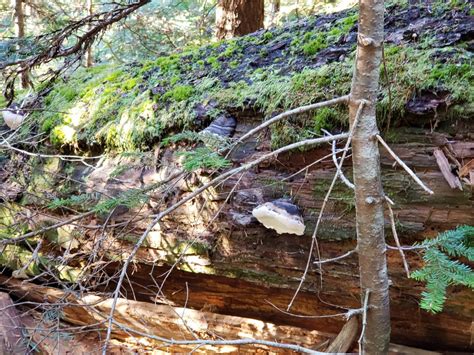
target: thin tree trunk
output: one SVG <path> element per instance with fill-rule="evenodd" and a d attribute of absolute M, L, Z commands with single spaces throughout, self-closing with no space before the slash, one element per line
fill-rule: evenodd
<path fill-rule="evenodd" d="M 16 24 L 15 29 L 15 34 L 18 39 L 22 39 L 25 35 L 25 18 L 24 11 L 23 0 L 15 0 L 15 20 Z M 20 76 L 21 78 L 21 87 L 25 89 L 29 87 L 29 81 L 27 72 L 22 72 Z"/>
<path fill-rule="evenodd" d="M 88 67 L 92 67 L 93 65 L 93 59 L 92 46 L 89 46 L 86 52 L 85 59 L 85 66 Z M 87 5 L 86 3 L 88 17 L 89 15 L 90 17 L 93 13 L 93 0 L 87 0 Z"/>
<path fill-rule="evenodd" d="M 219 0 L 216 11 L 216 37 L 219 39 L 226 39 L 251 33 L 263 28 L 264 16 L 264 0 Z"/>
<path fill-rule="evenodd" d="M 350 116 L 353 123 L 360 100 L 367 100 L 354 135 L 352 144 L 356 203 L 356 218 L 361 289 L 362 295 L 370 292 L 367 320 L 362 346 L 365 354 L 387 354 L 390 335 L 389 291 L 386 260 L 386 246 L 384 236 L 384 194 L 381 181 L 380 166 L 378 145 L 375 136 L 378 132 L 376 121 L 376 103 L 379 81 L 379 68 L 382 56 L 384 0 L 359 0 L 359 28 L 357 54 L 351 92 Z"/>
<path fill-rule="evenodd" d="M 276 21 L 279 15 L 281 4 L 280 0 L 272 0 L 271 7 L 271 24 L 274 24 Z"/>

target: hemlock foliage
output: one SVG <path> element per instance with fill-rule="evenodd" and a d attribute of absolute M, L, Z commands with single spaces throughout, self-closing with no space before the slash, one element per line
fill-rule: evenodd
<path fill-rule="evenodd" d="M 436 238 L 423 241 L 420 245 L 426 248 L 423 258 L 425 264 L 424 267 L 414 272 L 411 277 L 419 281 L 426 282 L 426 289 L 422 293 L 421 308 L 434 313 L 442 312 L 446 297 L 446 291 L 448 286 L 455 285 L 462 285 L 474 289 L 474 274 L 471 268 L 467 265 L 459 260 L 454 259 L 466 259 L 470 262 L 474 261 L 474 226 L 469 226 L 465 225 L 439 234 Z"/>

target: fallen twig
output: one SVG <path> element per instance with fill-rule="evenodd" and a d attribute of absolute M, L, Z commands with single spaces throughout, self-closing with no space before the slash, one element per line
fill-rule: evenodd
<path fill-rule="evenodd" d="M 316 109 L 341 103 L 348 103 L 350 96 L 346 95 L 340 97 L 325 101 L 296 108 L 282 113 L 267 120 L 258 126 L 254 128 L 245 134 L 236 141 L 233 145 L 234 146 L 242 142 L 251 136 L 257 133 L 270 125 L 283 119 L 287 117 L 305 112 Z"/>
<path fill-rule="evenodd" d="M 315 246 L 317 246 L 317 240 L 316 236 L 322 219 L 322 216 L 330 195 L 339 176 L 338 172 L 343 163 L 350 145 L 354 131 L 362 112 L 365 105 L 365 101 L 360 102 L 358 110 L 352 126 L 350 130 L 348 138 L 342 154 L 341 159 L 337 165 L 337 170 L 335 175 L 327 192 L 322 205 L 321 208 L 312 237 L 312 240 L 305 269 L 297 289 L 294 294 L 289 304 L 288 303 L 287 311 L 289 311 L 295 300 L 305 280 L 310 267 L 312 255 Z M 322 283 L 322 273 L 321 264 L 319 264 L 320 271 L 321 285 Z M 318 248 L 318 257 L 320 260 L 319 248 Z M 333 136 L 329 136 L 332 138 Z"/>
<path fill-rule="evenodd" d="M 376 137 L 378 140 L 384 147 L 388 152 L 402 167 L 415 181 L 424 190 L 430 194 L 434 194 L 434 192 L 425 185 L 408 166 L 399 158 L 387 144 L 380 135 L 377 134 Z"/>
<path fill-rule="evenodd" d="M 388 208 L 391 225 L 392 233 L 398 249 L 402 259 L 404 268 L 407 276 L 408 278 L 410 277 L 410 273 L 408 264 L 404 253 L 400 243 L 396 229 L 395 220 L 393 212 L 391 205 L 387 201 L 387 206 Z"/>

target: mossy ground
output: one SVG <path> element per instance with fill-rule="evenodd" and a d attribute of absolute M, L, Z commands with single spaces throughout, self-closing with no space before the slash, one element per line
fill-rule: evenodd
<path fill-rule="evenodd" d="M 253 106 L 267 117 L 283 110 L 331 98 L 349 93 L 353 66 L 357 15 L 355 9 L 341 13 L 314 18 L 307 21 L 260 32 L 226 42 L 218 42 L 202 47 L 185 49 L 182 53 L 161 57 L 151 62 L 119 66 L 101 65 L 88 69 L 79 69 L 67 79 L 57 83 L 44 99 L 45 111 L 35 113 L 35 118 L 40 124 L 41 131 L 47 133 L 53 145 L 74 147 L 97 145 L 109 151 L 147 150 L 165 137 L 185 129 L 198 130 L 224 110 Z M 388 78 L 381 67 L 382 84 L 378 107 L 378 117 L 382 126 L 389 113 L 395 121 L 404 116 L 407 102 L 423 90 L 449 91 L 450 108 L 448 117 L 472 118 L 474 97 L 472 90 L 466 90 L 473 85 L 472 54 L 462 40 L 447 46 L 437 43 L 436 30 L 419 33 L 417 41 L 385 45 L 385 62 Z M 273 127 L 272 146 L 279 146 L 320 133 L 321 128 L 341 127 L 347 125 L 347 111 L 343 106 L 320 110 Z M 449 8 L 436 7 L 436 11 L 460 10 L 469 13 L 471 8 L 451 4 Z M 406 4 L 400 3 L 391 7 L 394 12 Z M 395 15 L 392 27 L 401 26 Z M 198 107 L 204 107 L 204 114 L 196 112 Z M 389 99 L 388 84 L 392 92 Z"/>

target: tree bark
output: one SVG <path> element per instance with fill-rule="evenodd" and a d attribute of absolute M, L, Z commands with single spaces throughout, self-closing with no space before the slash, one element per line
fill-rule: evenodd
<path fill-rule="evenodd" d="M 15 0 L 15 20 L 16 24 L 15 29 L 15 34 L 17 38 L 21 40 L 25 35 L 25 20 L 24 11 L 23 0 Z M 29 80 L 27 72 L 22 72 L 20 78 L 21 76 L 21 87 L 24 89 L 29 87 Z"/>
<path fill-rule="evenodd" d="M 271 24 L 274 24 L 276 21 L 279 15 L 281 5 L 280 0 L 272 0 L 271 7 Z"/>
<path fill-rule="evenodd" d="M 85 59 L 85 66 L 88 67 L 92 67 L 93 65 L 93 59 L 92 46 L 89 46 L 86 52 Z M 87 8 L 87 15 L 89 16 L 93 15 L 93 0 L 87 0 L 86 6 Z"/>
<path fill-rule="evenodd" d="M 378 133 L 376 121 L 376 103 L 379 81 L 379 67 L 381 62 L 384 24 L 383 20 L 384 6 L 383 0 L 360 0 L 357 56 L 351 91 L 350 118 L 354 121 L 360 100 L 364 100 L 368 102 L 365 106 L 359 119 L 358 125 L 355 129 L 352 146 L 353 150 L 353 173 L 355 185 L 356 207 L 356 222 L 358 245 L 361 294 L 363 299 L 366 292 L 370 292 L 369 303 L 367 314 L 367 323 L 362 343 L 363 352 L 367 354 L 387 354 L 390 332 L 389 292 L 386 259 L 386 246 L 384 236 L 384 194 L 381 181 L 380 159 L 377 141 L 374 136 Z"/>
<path fill-rule="evenodd" d="M 263 28 L 264 14 L 264 0 L 219 0 L 216 11 L 216 35 L 218 39 L 226 39 L 240 36 L 251 33 Z"/>

